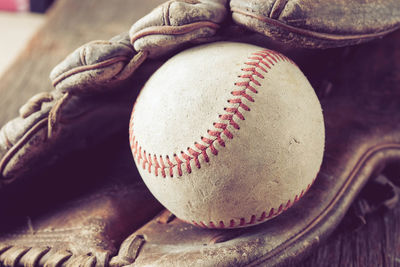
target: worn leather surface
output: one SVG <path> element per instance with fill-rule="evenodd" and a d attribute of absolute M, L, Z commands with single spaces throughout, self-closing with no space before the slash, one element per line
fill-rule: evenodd
<path fill-rule="evenodd" d="M 146 53 L 137 53 L 133 48 L 131 44 L 127 33 L 122 34 L 114 37 L 108 41 L 92 41 L 78 48 L 69 55 L 59 64 L 54 68 L 50 74 L 50 78 L 54 87 L 63 93 L 86 94 L 93 94 L 101 90 L 106 90 L 116 86 L 120 82 L 124 80 L 131 75 L 139 67 L 146 57 Z"/>
<path fill-rule="evenodd" d="M 183 1 L 169 1 L 159 6 L 147 15 L 133 24 L 129 32 L 131 42 L 137 51 L 145 50 L 149 52 L 151 57 L 159 55 L 175 49 L 186 43 L 195 42 L 193 43 L 204 42 L 212 38 L 220 27 L 220 25 L 227 17 L 228 13 L 227 0 L 185 0 Z"/>
<path fill-rule="evenodd" d="M 86 76 L 96 79 L 91 71 L 86 69 L 83 73 L 79 71 L 71 80 L 67 79 L 58 83 L 59 87 L 50 92 L 39 93 L 31 98 L 20 110 L 20 116 L 6 123 L 0 131 L 0 187 L 11 183 L 19 179 L 33 175 L 45 167 L 50 166 L 69 153 L 76 150 L 83 150 L 97 143 L 126 126 L 125 121 L 129 121 L 129 114 L 133 103 L 141 87 L 149 75 L 159 66 L 160 62 L 150 61 L 138 71 L 138 75 L 133 77 L 125 77 L 125 81 L 131 82 L 129 88 L 124 87 L 123 83 L 109 87 L 90 87 L 83 85 L 87 82 Z M 131 84 L 136 84 L 136 89 L 132 88 Z M 98 67 L 90 65 L 89 69 Z M 98 73 L 105 73 L 102 69 Z"/>
<path fill-rule="evenodd" d="M 123 178 L 122 174 L 114 170 L 109 173 L 110 183 L 119 176 L 123 181 L 113 183 L 115 187 L 88 178 L 104 176 L 82 172 L 82 177 L 71 172 L 65 177 L 58 167 L 53 174 L 57 179 L 42 180 L 40 175 L 28 180 L 29 176 L 65 157 L 72 150 L 79 149 L 86 151 L 94 144 L 128 125 L 130 109 L 138 89 L 160 63 L 148 58 L 176 52 L 177 48 L 193 43 L 229 38 L 230 34 L 236 35 L 235 40 L 252 40 L 259 45 L 270 45 L 263 35 L 250 35 L 244 30 L 229 32 L 228 27 L 222 27 L 217 31 L 207 29 L 183 39 L 178 31 L 171 30 L 168 23 L 151 24 L 164 18 L 165 10 L 174 11 L 165 8 L 148 18 L 149 28 L 157 26 L 154 31 L 128 42 L 126 33 L 111 40 L 91 43 L 78 49 L 51 73 L 56 90 L 34 96 L 20 111 L 20 116 L 3 127 L 0 134 L 0 176 L 2 185 L 16 186 L 21 207 L 4 208 L 12 214 L 2 212 L 3 219 L 0 262 L 7 266 L 59 263 L 65 260 L 65 265 L 106 265 L 109 259 L 111 265 L 173 264 L 186 265 L 199 264 L 228 266 L 233 264 L 254 265 L 260 264 L 269 265 L 280 264 L 299 259 L 316 246 L 333 230 L 356 195 L 371 175 L 380 171 L 385 164 L 399 161 L 399 73 L 400 41 L 399 32 L 365 45 L 324 51 L 298 50 L 287 49 L 282 43 L 274 44 L 274 49 L 280 50 L 291 57 L 307 75 L 319 94 L 324 112 L 327 136 L 326 151 L 322 169 L 315 184 L 301 202 L 269 223 L 245 230 L 227 231 L 202 230 L 186 224 L 164 213 L 158 220 L 149 220 L 159 209 L 142 190 L 139 195 L 134 192 L 139 189 Z M 302 46 L 319 47 L 347 45 L 370 39 L 362 36 L 366 33 L 372 33 L 372 37 L 378 37 L 398 26 L 398 11 L 395 1 L 371 1 L 366 2 L 375 18 L 380 11 L 384 14 L 380 21 L 382 28 L 373 29 L 376 21 L 369 22 L 370 31 L 361 30 L 354 40 L 318 40 L 290 31 L 271 28 L 278 34 L 273 38 L 282 41 L 292 38 Z M 210 15 L 178 20 L 177 24 L 214 18 L 211 24 L 230 23 L 228 15 L 223 19 L 224 8 L 217 14 L 213 6 L 205 5 L 202 12 Z M 36 184 L 34 194 L 21 194 L 21 181 Z M 57 201 L 58 188 L 67 189 L 62 181 L 72 182 L 64 198 Z M 91 157 L 79 159 L 82 165 L 93 163 L 93 156 L 105 153 L 101 146 Z M 259 23 L 241 22 L 234 16 L 234 20 L 252 30 L 258 31 Z M 84 199 L 103 191 L 94 199 L 67 204 L 67 199 Z M 66 236 L 53 229 L 79 228 Z M 121 226 L 115 234 L 111 228 L 118 222 L 125 222 L 133 227 Z M 67 161 L 65 170 L 74 170 L 74 166 L 82 166 L 75 161 Z M 143 212 L 147 215 L 133 223 L 132 214 Z M 2 203 L 11 203 L 13 194 L 4 194 Z M 13 216 L 26 218 L 24 223 L 14 223 Z M 122 240 L 129 232 L 134 233 L 121 245 L 117 256 L 117 250 Z M 153 47 L 157 53 L 157 47 L 169 47 L 158 54 L 150 52 Z M 50 239 L 38 239 L 44 233 L 53 232 Z M 136 42 L 149 43 L 136 51 Z M 136 26 L 137 32 L 147 29 L 146 23 L 142 22 L 144 26 Z M 318 30 L 314 22 L 309 28 L 302 24 L 307 30 Z M 142 200 L 146 201 L 146 208 L 136 206 Z M 121 187 L 128 188 L 123 195 L 118 194 Z M 145 227 L 138 229 L 144 221 L 149 221 Z M 385 14 L 387 4 L 392 13 Z M 347 13 L 342 19 L 352 20 Z M 80 190 L 82 197 L 72 193 Z M 372 8 L 374 3 L 384 8 Z M 222 2 L 211 3 L 221 7 Z M 130 30 L 130 39 L 136 30 Z M 262 33 L 271 37 L 268 30 Z M 106 161 L 97 166 L 109 165 Z M 30 210 L 26 206 L 39 208 Z M 268 29 L 268 24 L 260 24 Z M 46 200 L 38 200 L 38 195 Z M 71 221 L 63 221 L 67 216 Z"/>
<path fill-rule="evenodd" d="M 109 266 L 110 259 L 116 254 L 121 243 L 130 233 L 150 219 L 160 210 L 161 206 L 149 192 L 141 181 L 140 177 L 130 158 L 130 152 L 127 131 L 112 135 L 110 139 L 82 153 L 76 153 L 64 159 L 63 163 L 57 165 L 41 174 L 36 183 L 21 184 L 15 189 L 18 195 L 8 191 L 8 196 L 1 195 L 2 203 L 0 207 L 1 216 L 8 219 L 0 221 L 0 266 Z M 121 266 L 123 259 L 114 260 L 114 266 Z M 3 204 L 12 202 L 12 205 Z"/>
<path fill-rule="evenodd" d="M 312 184 L 321 165 L 324 148 L 324 125 L 321 107 L 314 90 L 299 68 L 285 56 L 258 46 L 234 42 L 216 42 L 185 50 L 167 61 L 153 74 L 143 88 L 134 106 L 130 123 L 131 150 L 143 181 L 157 199 L 180 219 L 210 228 L 236 228 L 257 224 L 276 216 L 297 201 Z"/>
<path fill-rule="evenodd" d="M 106 41 L 92 41 L 78 48 L 52 70 L 50 78 L 55 89 L 50 92 L 41 93 L 31 98 L 20 110 L 20 116 L 5 124 L 0 131 L 0 187 L 32 174 L 52 164 L 74 150 L 83 150 L 116 132 L 122 128 L 129 119 L 130 108 L 143 83 L 161 62 L 146 59 L 168 53 L 185 44 L 209 41 L 226 16 L 227 10 L 224 1 L 205 1 L 171 1 L 161 6 L 133 25 L 129 33 L 124 33 Z M 123 87 L 129 82 L 136 84 L 136 89 Z M 183 10 L 187 16 L 181 16 Z"/>
<path fill-rule="evenodd" d="M 323 164 L 315 183 L 301 201 L 283 214 L 268 222 L 248 229 L 231 231 L 200 229 L 172 217 L 166 212 L 150 222 L 127 239 L 142 243 L 136 259 L 132 266 L 181 266 L 198 265 L 205 266 L 262 265 L 269 266 L 280 265 L 299 260 L 326 238 L 339 222 L 358 193 L 372 175 L 377 173 L 387 164 L 400 161 L 400 97 L 399 75 L 400 63 L 397 59 L 400 55 L 400 31 L 384 39 L 362 46 L 317 52 L 296 54 L 292 55 L 309 77 L 319 94 L 324 112 L 326 127 L 326 148 Z M 124 246 L 130 245 L 129 241 L 121 246 L 124 252 Z"/>
<path fill-rule="evenodd" d="M 135 73 L 158 65 L 149 59 L 168 56 L 189 45 L 216 40 L 223 40 L 236 34 L 236 40 L 251 40 L 247 37 L 250 32 L 230 31 L 232 21 L 229 15 L 229 2 L 222 0 L 167 1 L 131 26 L 130 30 L 107 41 L 94 41 L 84 45 L 73 52 L 51 72 L 50 77 L 55 88 L 52 92 L 40 93 L 28 101 L 20 110 L 20 116 L 7 123 L 0 131 L 0 185 L 9 184 L 22 177 L 30 175 L 52 164 L 73 150 L 87 148 L 89 139 L 95 142 L 119 130 L 124 120 L 113 120 L 124 115 L 137 94 L 137 89 L 120 93 L 121 88 L 130 79 L 138 80 L 136 88 L 140 88 L 141 84 L 152 71 L 144 71 L 148 74 Z M 271 38 L 284 42 L 291 40 L 299 46 L 320 47 L 341 46 L 360 42 L 381 36 L 399 27 L 399 7 L 396 0 L 386 1 L 371 0 L 364 2 L 338 0 L 329 4 L 324 2 L 268 1 L 231 1 L 230 6 L 233 16 L 233 21 L 253 31 L 262 33 L 259 37 L 262 45 L 266 39 Z M 280 18 L 291 27 L 277 27 L 258 18 L 267 14 L 276 19 Z M 304 30 L 308 32 L 319 31 L 331 34 L 339 33 L 340 38 L 326 39 L 304 34 Z M 146 67 L 138 68 L 146 61 L 150 61 Z M 252 13 L 243 15 L 243 9 Z M 93 124 L 90 128 L 83 126 Z"/>
<path fill-rule="evenodd" d="M 332 0 L 326 1 L 304 0 L 231 0 L 230 5 L 234 22 L 245 27 L 263 34 L 273 39 L 298 47 L 323 48 L 334 47 L 358 44 L 384 35 L 400 27 L 400 3 L 396 0 Z"/>

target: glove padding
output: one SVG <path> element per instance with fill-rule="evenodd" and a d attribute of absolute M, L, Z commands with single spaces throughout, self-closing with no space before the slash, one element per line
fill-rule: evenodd
<path fill-rule="evenodd" d="M 1 196 L 2 203 L 6 201 L 12 205 L 0 206 L 0 212 L 7 220 L 0 221 L 0 266 L 109 266 L 110 258 L 116 254 L 121 243 L 126 236 L 152 218 L 155 214 L 161 210 L 161 206 L 150 193 L 142 182 L 138 173 L 131 161 L 131 154 L 127 134 L 127 128 L 126 131 L 111 136 L 109 140 L 101 143 L 98 147 L 85 150 L 84 152 L 76 153 L 64 159 L 62 163 L 48 171 L 39 179 L 40 183 L 36 182 L 29 185 L 20 185 L 18 193 L 7 197 Z"/>
<path fill-rule="evenodd" d="M 168 1 L 156 8 L 150 13 L 135 23 L 129 31 L 130 39 L 136 51 L 148 51 L 151 57 L 156 57 L 176 49 L 184 44 L 204 42 L 212 38 L 220 27 L 220 24 L 226 19 L 228 11 L 227 8 L 227 0 L 186 0 L 184 1 Z"/>
<path fill-rule="evenodd" d="M 125 125 L 124 120 L 128 120 L 132 105 L 143 82 L 154 69 L 147 73 L 143 73 L 135 79 L 131 79 L 132 84 L 136 84 L 138 88 L 114 88 L 112 92 L 87 95 L 67 92 L 62 94 L 56 90 L 49 93 L 41 93 L 30 99 L 20 110 L 20 117 L 14 119 L 7 123 L 0 131 L 0 177 L 1 185 L 10 183 L 17 179 L 31 175 L 50 165 L 67 154 L 74 150 L 85 149 L 99 142 L 106 137 L 119 130 Z"/>
<path fill-rule="evenodd" d="M 400 63 L 397 59 L 400 55 L 400 31 L 383 40 L 361 46 L 313 53 L 303 51 L 295 61 L 306 73 L 319 95 L 324 113 L 326 128 L 326 149 L 322 166 L 315 183 L 302 199 L 291 208 L 272 220 L 251 228 L 232 230 L 207 230 L 196 227 L 176 219 L 167 210 L 130 236 L 122 245 L 119 257 L 125 257 L 128 246 L 140 242 L 140 250 L 128 252 L 137 256 L 131 266 L 188 266 L 194 262 L 204 266 L 257 266 L 261 264 L 267 266 L 284 265 L 298 261 L 306 255 L 329 235 L 340 221 L 356 196 L 371 176 L 380 171 L 386 164 L 400 161 L 400 76 Z"/>
<path fill-rule="evenodd" d="M 93 41 L 79 48 L 71 54 L 52 71 L 50 76 L 55 87 L 54 91 L 47 93 L 40 93 L 32 98 L 21 108 L 19 117 L 11 121 L 0 130 L 0 186 L 9 183 L 23 176 L 29 176 L 51 164 L 72 150 L 84 149 L 115 132 L 124 124 L 124 117 L 129 116 L 129 110 L 141 85 L 139 81 L 135 90 L 121 92 L 116 88 L 121 87 L 143 63 L 149 57 L 158 58 L 188 44 L 204 42 L 219 38 L 233 38 L 234 32 L 227 30 L 229 28 L 226 24 L 223 31 L 217 32 L 221 24 L 230 22 L 227 18 L 228 8 L 226 1 L 222 0 L 170 1 L 158 7 L 133 25 L 129 32 L 115 37 L 108 41 Z M 280 40 L 281 33 L 275 31 L 271 25 L 246 19 L 240 19 L 240 14 L 245 10 L 261 14 L 270 14 L 273 19 L 282 19 L 277 13 L 297 15 L 300 21 L 307 18 L 323 7 L 316 3 L 301 4 L 299 9 L 292 9 L 296 4 L 292 1 L 278 1 L 272 2 L 256 1 L 244 2 L 232 0 L 231 5 L 235 22 L 252 30 L 261 32 L 267 36 Z M 359 35 L 355 35 L 355 39 L 361 41 L 380 36 L 397 28 L 400 24 L 400 8 L 391 1 L 383 3 L 372 1 L 371 6 L 375 7 L 373 15 L 367 17 L 373 19 L 391 10 L 393 14 L 380 21 L 379 27 L 372 23 L 366 22 L 364 26 L 353 31 L 358 31 Z M 297 43 L 304 46 L 315 41 L 312 36 L 300 37 L 306 41 Z M 330 40 L 329 46 L 348 45 L 339 39 Z M 290 27 L 283 30 L 287 36 L 296 36 L 296 31 Z M 134 79 L 142 79 L 148 76 L 152 71 L 145 71 L 148 75 L 136 74 Z M 366 29 L 377 34 L 363 39 Z M 344 22 L 340 28 L 347 32 L 345 25 L 351 28 L 353 24 Z M 345 4 L 339 1 L 341 9 L 348 10 Z M 361 12 L 364 16 L 369 9 L 364 10 L 360 4 Z M 317 19 L 311 24 L 318 27 Z M 346 19 L 351 20 L 352 16 L 348 15 Z M 305 12 L 296 12 L 292 10 L 302 10 Z M 158 66 L 152 62 L 147 65 Z M 327 5 L 327 10 L 334 5 Z M 228 36 L 221 36 L 228 31 Z M 298 23 L 297 27 L 305 26 Z M 376 29 L 383 29 L 379 33 Z"/>
<path fill-rule="evenodd" d="M 307 0 L 231 0 L 230 5 L 234 22 L 249 29 L 260 33 L 280 42 L 288 44 L 296 47 L 325 48 L 352 45 L 364 42 L 380 37 L 389 33 L 400 27 L 400 6 L 397 0 L 354 1 L 342 0 L 317 1 Z"/>
<path fill-rule="evenodd" d="M 73 150 L 84 150 L 121 129 L 129 119 L 131 107 L 143 83 L 162 61 L 146 60 L 147 56 L 158 57 L 190 42 L 204 42 L 213 36 L 226 15 L 225 1 L 217 2 L 205 1 L 174 1 L 166 3 L 135 24 L 130 31 L 131 38 L 126 32 L 107 41 L 94 41 L 80 47 L 72 53 L 51 72 L 50 77 L 55 88 L 52 92 L 39 94 L 31 98 L 20 110 L 20 116 L 7 123 L 0 131 L 0 185 L 8 184 L 24 176 L 29 176 L 52 164 L 58 159 L 63 157 Z M 130 42 L 133 37 L 140 51 L 135 50 Z M 132 79 L 131 75 L 146 61 L 147 62 Z M 189 12 L 184 16 L 180 13 L 183 9 Z M 137 86 L 123 87 L 127 83 Z"/>
<path fill-rule="evenodd" d="M 355 196 L 373 172 L 390 160 L 397 160 L 399 156 L 398 101 L 399 89 L 397 81 L 399 66 L 395 59 L 400 55 L 398 50 L 399 38 L 397 34 L 385 40 L 357 48 L 312 53 L 304 51 L 293 58 L 308 75 L 320 95 L 327 125 L 327 149 L 322 169 L 316 183 L 302 201 L 271 222 L 245 230 L 223 231 L 202 230 L 186 224 L 165 213 L 157 221 L 151 221 L 143 228 L 138 230 L 123 243 L 117 256 L 109 260 L 112 265 L 173 263 L 187 265 L 194 260 L 210 265 L 215 263 L 209 255 L 220 254 L 220 265 L 257 263 L 275 264 L 298 259 L 326 237 L 339 221 Z M 55 159 L 64 157 L 70 150 L 78 148 L 86 149 L 89 143 L 94 143 L 127 125 L 130 110 L 138 89 L 158 64 L 145 58 L 150 55 L 158 57 L 195 40 L 208 42 L 217 32 L 212 30 L 207 38 L 201 33 L 198 38 L 171 38 L 180 31 L 164 31 L 162 27 L 156 27 L 157 31 L 135 38 L 133 46 L 127 41 L 127 34 L 107 42 L 94 42 L 80 49 L 52 72 L 56 91 L 37 95 L 21 108 L 21 115 L 2 128 L 0 138 L 0 169 L 2 182 L 10 182 L 52 164 Z M 56 228 L 58 218 L 71 217 L 85 209 L 85 204 L 76 204 L 72 209 L 59 207 L 57 212 L 49 210 L 50 215 L 37 216 L 25 231 L 9 231 L 3 235 L 0 260 L 4 265 L 11 266 L 18 263 L 27 265 L 59 263 L 72 264 L 95 264 L 101 266 L 107 263 L 109 258 L 100 255 L 115 255 L 120 239 L 113 246 L 89 245 L 82 249 L 80 235 L 84 236 L 88 244 L 109 244 L 108 233 L 100 236 L 75 232 L 67 244 L 46 240 L 42 243 L 37 242 L 37 231 Z M 137 198 L 134 190 L 117 201 L 104 201 L 117 209 L 125 205 L 129 211 L 116 214 L 104 214 L 99 220 L 106 230 L 117 222 L 128 222 L 131 215 L 137 212 L 148 212 L 148 218 L 156 214 L 159 209 L 126 204 L 150 200 L 144 195 Z M 100 210 L 104 202 L 100 200 L 88 204 L 93 212 L 85 214 L 87 220 L 72 220 L 70 224 L 83 229 L 99 218 L 94 207 L 99 203 Z M 150 50 L 137 51 L 131 48 L 142 38 L 151 37 L 151 33 L 156 37 L 141 41 Z M 127 236 L 126 226 L 119 228 L 119 236 Z M 168 48 L 157 53 L 157 47 L 163 47 L 164 39 Z M 340 70 L 343 75 L 332 74 L 332 69 Z M 117 193 L 106 194 L 112 198 L 119 197 Z M 304 214 L 301 208 L 306 208 L 310 213 Z M 141 223 L 132 223 L 136 230 Z M 162 257 L 154 259 L 153 252 Z M 137 32 L 145 30 L 137 25 Z M 154 19 L 148 19 L 152 28 Z M 131 30 L 129 34 L 134 35 L 135 30 Z M 171 46 L 171 40 L 178 40 Z M 369 73 L 377 73 L 375 78 Z M 231 251 L 228 256 L 223 251 Z M 387 80 L 381 77 L 394 77 Z M 67 246 L 69 255 L 65 254 Z"/>
<path fill-rule="evenodd" d="M 121 266 L 130 264 L 134 266 L 188 266 L 195 262 L 205 266 L 257 265 L 262 264 L 272 266 L 298 261 L 325 239 L 337 225 L 358 193 L 372 175 L 379 171 L 388 163 L 400 161 L 400 114 L 399 110 L 400 88 L 397 74 L 400 70 L 400 63 L 395 60 L 400 54 L 400 31 L 384 39 L 358 47 L 321 51 L 304 51 L 292 54 L 293 58 L 305 72 L 316 89 L 322 104 L 326 126 L 326 149 L 323 164 L 315 183 L 300 201 L 274 219 L 250 228 L 231 230 L 202 229 L 180 221 L 166 211 L 137 230 L 123 242 L 116 256 L 115 249 L 95 248 L 90 246 L 84 250 L 85 254 L 74 247 L 81 248 L 79 239 L 72 239 L 68 245 L 71 254 L 62 259 L 63 247 L 51 240 L 46 240 L 43 244 L 37 245 L 37 235 L 26 230 L 23 237 L 9 238 L 10 233 L 6 234 L 0 243 L 4 249 L 0 260 L 10 266 L 15 263 L 25 263 L 28 253 L 36 253 L 45 243 L 48 250 L 61 251 L 58 255 L 65 264 L 85 264 L 89 262 L 96 266 L 104 266 L 104 256 L 98 256 L 97 250 L 110 253 L 109 262 L 110 266 Z M 114 225 L 130 220 L 132 215 L 142 212 L 149 212 L 148 217 L 157 213 L 157 209 L 134 205 L 129 208 L 129 204 L 142 202 L 151 203 L 146 197 L 147 191 L 143 189 L 144 196 L 136 199 L 128 193 L 117 201 L 109 203 L 108 211 L 125 206 L 129 210 L 112 217 Z M 73 209 L 60 210 L 38 220 L 44 229 L 57 227 L 58 214 L 67 214 L 70 218 L 86 210 L 83 204 Z M 91 207 L 84 220 L 70 221 L 80 227 L 91 225 L 91 218 L 97 218 L 98 207 L 102 207 L 102 201 L 90 202 Z M 93 239 L 102 244 L 108 244 L 107 236 L 85 235 L 88 243 Z M 41 250 L 39 264 L 47 263 L 47 250 Z M 129 156 L 129 149 L 127 144 L 123 155 L 117 161 Z M 109 221 L 108 212 L 100 221 Z M 124 176 L 119 172 L 114 170 L 115 177 Z"/>
<path fill-rule="evenodd" d="M 116 36 L 108 41 L 92 41 L 80 47 L 73 52 L 63 61 L 54 68 L 50 74 L 50 78 L 54 87 L 59 91 L 63 93 L 82 94 L 95 94 L 102 90 L 109 90 L 128 78 L 143 62 L 146 59 L 147 53 L 136 53 L 131 44 L 127 33 Z"/>

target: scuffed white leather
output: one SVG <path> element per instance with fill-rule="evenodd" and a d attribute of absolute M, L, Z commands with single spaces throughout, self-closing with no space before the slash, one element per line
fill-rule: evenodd
<path fill-rule="evenodd" d="M 219 155 L 214 155 L 208 147 L 207 151 L 209 162 L 199 155 L 200 168 L 191 160 L 191 174 L 183 163 L 180 177 L 177 166 L 173 167 L 173 177 L 170 177 L 168 170 L 165 178 L 159 173 L 155 176 L 155 163 L 143 165 L 135 156 L 135 161 L 144 181 L 156 198 L 168 209 L 183 220 L 201 222 L 209 227 L 209 222 L 218 223 L 222 220 L 227 227 L 232 219 L 238 224 L 242 217 L 248 223 L 254 214 L 258 219 L 263 212 L 269 213 L 273 207 L 276 212 L 281 205 L 292 204 L 313 181 L 321 165 L 324 147 L 324 126 L 321 107 L 313 89 L 298 67 L 290 61 L 280 60 L 265 72 L 258 68 L 264 79 L 256 77 L 261 86 L 250 83 L 259 93 L 248 92 L 255 101 L 242 100 L 252 110 L 248 111 L 239 109 L 246 120 L 235 119 L 241 129 L 228 126 L 229 131 L 234 135 L 232 140 L 221 134 L 226 147 L 214 143 Z M 247 44 L 222 42 L 197 47 L 185 51 L 173 57 L 158 70 L 145 85 L 134 107 L 131 122 L 131 144 L 136 143 L 144 157 L 156 158 L 169 156 L 172 163 L 176 165 L 175 154 L 185 163 L 180 151 L 187 153 L 188 146 L 196 150 L 195 142 L 205 145 L 201 140 L 202 136 L 212 139 L 207 130 L 216 130 L 212 123 L 227 123 L 217 116 L 226 113 L 223 108 L 237 105 L 226 102 L 237 97 L 230 92 L 242 89 L 234 83 L 247 80 L 237 76 L 252 73 L 241 69 L 252 67 L 245 63 L 254 61 L 252 53 L 263 50 L 263 48 Z"/>

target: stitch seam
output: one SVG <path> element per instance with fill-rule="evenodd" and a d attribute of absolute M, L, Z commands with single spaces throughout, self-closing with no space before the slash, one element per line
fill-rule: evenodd
<path fill-rule="evenodd" d="M 245 119 L 245 112 L 250 112 L 251 110 L 248 104 L 255 101 L 253 95 L 258 93 L 257 88 L 262 84 L 256 79 L 264 79 L 269 70 L 278 62 L 283 61 L 296 65 L 292 60 L 281 54 L 271 50 L 265 49 L 265 50 L 254 52 L 248 57 L 249 61 L 244 62 L 243 74 L 239 76 L 241 80 L 234 83 L 236 89 L 231 92 L 232 98 L 227 100 L 231 107 L 224 107 L 225 114 L 219 115 L 221 122 L 213 122 L 213 128 L 207 131 L 208 137 L 202 136 L 199 141 L 195 141 L 193 147 L 188 147 L 187 152 L 181 151 L 170 156 L 157 155 L 146 152 L 142 147 L 134 134 L 133 127 L 134 110 L 133 108 L 130 124 L 130 142 L 132 153 L 138 167 L 141 166 L 143 170 L 146 170 L 151 174 L 153 170 L 155 177 L 161 176 L 173 178 L 175 169 L 179 176 L 183 176 L 183 170 L 190 174 L 193 167 L 201 168 L 199 157 L 202 156 L 205 162 L 209 162 L 209 152 L 216 156 L 219 150 L 216 147 L 217 143 L 220 147 L 225 147 L 225 142 L 230 139 L 234 139 L 233 129 L 240 130 L 240 126 L 238 122 Z M 276 216 L 290 207 L 299 200 L 310 187 L 312 183 L 299 194 L 295 195 L 294 199 L 282 204 L 277 208 L 271 208 L 268 212 L 264 211 L 259 217 L 253 214 L 248 222 L 242 217 L 237 224 L 232 218 L 228 225 L 225 221 L 214 222 L 210 221 L 209 223 L 192 221 L 193 224 L 205 228 L 231 228 L 237 226 L 251 225 L 271 218 Z M 182 158 L 177 157 L 179 153 Z"/>
<path fill-rule="evenodd" d="M 182 151 L 166 156 L 148 153 L 139 143 L 133 131 L 133 118 L 134 111 L 133 109 L 130 124 L 130 143 L 133 156 L 139 166 L 150 173 L 154 172 L 155 177 L 161 175 L 164 179 L 168 176 L 173 177 L 175 167 L 179 176 L 183 176 L 183 168 L 190 174 L 192 171 L 192 161 L 197 168 L 201 168 L 199 157 L 202 156 L 205 161 L 209 163 L 209 153 L 217 155 L 219 150 L 215 147 L 217 143 L 220 147 L 225 147 L 225 141 L 223 137 L 229 139 L 233 139 L 234 135 L 231 129 L 241 130 L 238 121 L 245 120 L 244 112 L 250 112 L 250 107 L 245 102 L 255 102 L 254 98 L 250 93 L 258 94 L 256 88 L 262 84 L 255 78 L 264 79 L 262 72 L 266 74 L 274 65 L 280 61 L 285 61 L 295 65 L 295 63 L 285 56 L 268 49 L 253 53 L 248 58 L 250 61 L 243 63 L 247 66 L 241 70 L 246 73 L 238 77 L 242 80 L 234 83 L 236 90 L 230 91 L 233 98 L 226 100 L 232 106 L 223 108 L 226 113 L 219 115 L 221 122 L 213 122 L 213 128 L 207 131 L 208 137 L 202 136 L 199 141 L 195 141 L 193 147 L 188 147 L 186 152 Z M 177 155 L 181 154 L 181 158 Z"/>
<path fill-rule="evenodd" d="M 260 216 L 255 215 L 251 215 L 249 220 L 243 217 L 238 220 L 238 223 L 233 219 L 230 220 L 228 224 L 222 220 L 218 222 L 211 221 L 207 222 L 199 221 L 192 220 L 191 223 L 199 227 L 204 228 L 226 228 L 241 227 L 260 223 L 267 220 L 271 219 L 275 217 L 288 209 L 300 200 L 310 188 L 316 179 L 314 178 L 312 182 L 308 184 L 307 188 L 302 190 L 300 194 L 296 194 L 293 200 L 289 199 L 286 203 L 282 203 L 278 208 L 272 208 L 268 211 L 263 211 Z"/>

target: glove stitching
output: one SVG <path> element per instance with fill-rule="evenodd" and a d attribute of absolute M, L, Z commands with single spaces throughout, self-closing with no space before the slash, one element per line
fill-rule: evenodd
<path fill-rule="evenodd" d="M 132 59 L 126 56 L 119 56 L 94 64 L 90 65 L 86 65 L 74 68 L 61 74 L 51 82 L 54 87 L 58 86 L 56 85 L 61 82 L 67 78 L 75 74 L 77 74 L 85 71 L 96 70 L 102 68 L 104 68 L 110 65 L 120 62 L 128 62 Z"/>
<path fill-rule="evenodd" d="M 218 30 L 220 26 L 216 23 L 211 21 L 199 21 L 201 22 L 196 22 L 180 26 L 151 26 L 139 31 L 133 35 L 132 34 L 131 41 L 132 44 L 139 39 L 146 36 L 151 35 L 182 35 L 203 28 L 210 28 L 214 30 Z"/>
<path fill-rule="evenodd" d="M 330 33 L 320 32 L 304 29 L 299 28 L 286 23 L 286 22 L 274 19 L 258 14 L 256 14 L 251 10 L 247 8 L 245 10 L 239 9 L 241 8 L 232 7 L 231 10 L 233 14 L 235 13 L 240 15 L 249 17 L 257 20 L 268 25 L 263 27 L 271 28 L 271 29 L 275 28 L 286 31 L 292 34 L 296 34 L 300 36 L 306 36 L 323 40 L 342 41 L 356 40 L 365 39 L 371 39 L 379 37 L 387 34 L 394 31 L 400 27 L 400 26 L 395 27 L 383 30 L 384 31 L 377 32 L 358 34 L 336 34 Z"/>
<path fill-rule="evenodd" d="M 33 136 L 42 129 L 48 124 L 48 118 L 44 118 L 35 124 L 30 130 L 25 133 L 23 137 L 6 153 L 0 162 L 0 177 L 5 180 L 10 180 L 6 178 L 4 176 L 4 171 L 7 165 L 13 156 L 18 153 L 23 146 L 28 142 L 31 140 L 32 136 Z"/>

